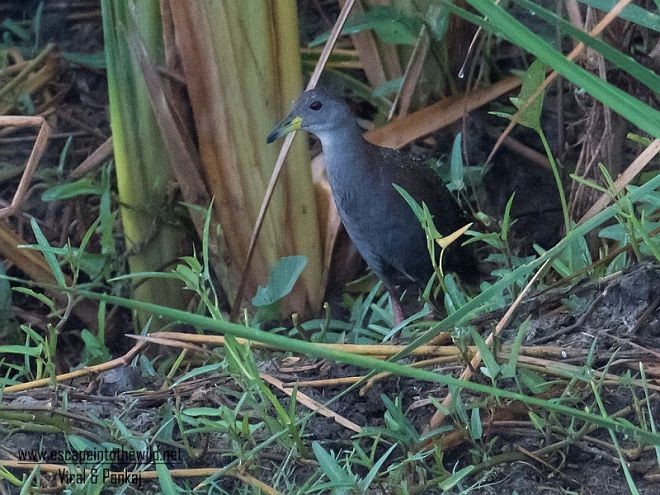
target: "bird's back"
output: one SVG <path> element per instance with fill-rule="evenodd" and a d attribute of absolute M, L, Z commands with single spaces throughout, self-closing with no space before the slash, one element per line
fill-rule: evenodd
<path fill-rule="evenodd" d="M 435 172 L 420 158 L 408 153 L 381 147 L 367 142 L 365 160 L 369 169 L 361 197 L 353 199 L 363 204 L 360 208 L 349 208 L 342 215 L 345 224 L 358 249 L 372 269 L 392 284 L 409 280 L 423 286 L 432 275 L 433 271 L 428 252 L 426 236 L 415 214 L 393 185 L 397 185 L 404 189 L 420 204 L 424 202 L 428 207 L 438 231 L 444 235 L 450 234 L 468 223 L 461 209 Z M 444 256 L 445 271 L 454 271 L 464 276 L 477 268 L 471 248 L 459 248 L 452 246 Z"/>

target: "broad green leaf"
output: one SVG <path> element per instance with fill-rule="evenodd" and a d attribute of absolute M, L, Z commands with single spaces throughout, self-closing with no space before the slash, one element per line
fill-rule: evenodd
<path fill-rule="evenodd" d="M 546 66 L 539 60 L 535 60 L 524 74 L 522 78 L 522 86 L 518 98 L 510 98 L 515 106 L 519 109 L 528 102 L 529 99 L 540 86 L 545 78 Z M 522 113 L 519 117 L 520 124 L 538 131 L 541 129 L 541 121 L 540 121 L 543 104 L 544 94 L 540 94 Z"/>
<path fill-rule="evenodd" d="M 307 258 L 304 256 L 292 256 L 282 258 L 276 262 L 270 273 L 266 287 L 259 287 L 251 303 L 257 307 L 262 307 L 269 306 L 283 298 L 291 292 L 295 283 L 298 279 L 307 263 Z"/>
<path fill-rule="evenodd" d="M 454 139 L 451 152 L 450 167 L 450 174 L 451 180 L 447 187 L 450 191 L 462 190 L 465 186 L 464 179 L 464 170 L 462 156 L 462 136 L 459 132 Z"/>
<path fill-rule="evenodd" d="M 470 435 L 472 440 L 478 440 L 482 438 L 483 432 L 483 428 L 480 415 L 480 411 L 478 407 L 476 407 L 471 410 L 470 425 Z"/>

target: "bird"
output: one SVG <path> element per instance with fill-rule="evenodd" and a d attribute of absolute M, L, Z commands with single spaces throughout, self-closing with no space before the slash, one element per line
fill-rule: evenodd
<path fill-rule="evenodd" d="M 290 111 L 273 129 L 266 139 L 269 144 L 293 131 L 302 130 L 314 135 L 320 140 L 329 184 L 341 220 L 356 249 L 371 269 L 383 282 L 390 295 L 395 325 L 400 325 L 406 317 L 400 301 L 401 292 L 399 287 L 415 286 L 423 290 L 434 272 L 429 252 L 426 235 L 416 215 L 394 185 L 401 187 L 420 204 L 424 201 L 432 216 L 437 230 L 444 236 L 455 232 L 469 223 L 465 214 L 435 171 L 430 168 L 420 156 L 407 152 L 379 146 L 366 140 L 358 123 L 346 101 L 332 91 L 324 88 L 316 88 L 303 92 Z M 452 271 L 471 279 L 477 268 L 472 246 L 458 247 L 459 242 L 453 242 L 443 256 L 443 271 Z"/>

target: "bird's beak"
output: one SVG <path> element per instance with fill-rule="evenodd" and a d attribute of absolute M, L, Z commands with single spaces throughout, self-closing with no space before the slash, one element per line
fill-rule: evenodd
<path fill-rule="evenodd" d="M 267 143 L 271 143 L 280 138 L 294 131 L 301 129 L 302 125 L 303 119 L 290 113 L 290 114 L 280 121 L 270 133 L 267 138 Z"/>

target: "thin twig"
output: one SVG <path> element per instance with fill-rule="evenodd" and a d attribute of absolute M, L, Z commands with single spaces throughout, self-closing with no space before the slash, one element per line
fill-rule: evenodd
<path fill-rule="evenodd" d="M 650 162 L 660 151 L 660 139 L 655 139 L 625 170 L 614 183 L 617 193 L 624 189 Z M 608 192 L 603 194 L 583 216 L 577 224 L 581 224 L 594 216 L 607 206 L 612 199 L 612 195 Z"/>
<path fill-rule="evenodd" d="M 129 364 L 134 357 L 147 345 L 147 342 L 140 341 L 133 347 L 127 353 L 120 357 L 98 365 L 86 367 L 75 371 L 62 374 L 55 376 L 54 380 L 58 383 L 94 373 L 98 373 Z M 42 379 L 27 382 L 9 386 L 4 388 L 5 393 L 19 392 L 42 387 L 51 384 L 51 378 L 46 378 Z"/>

